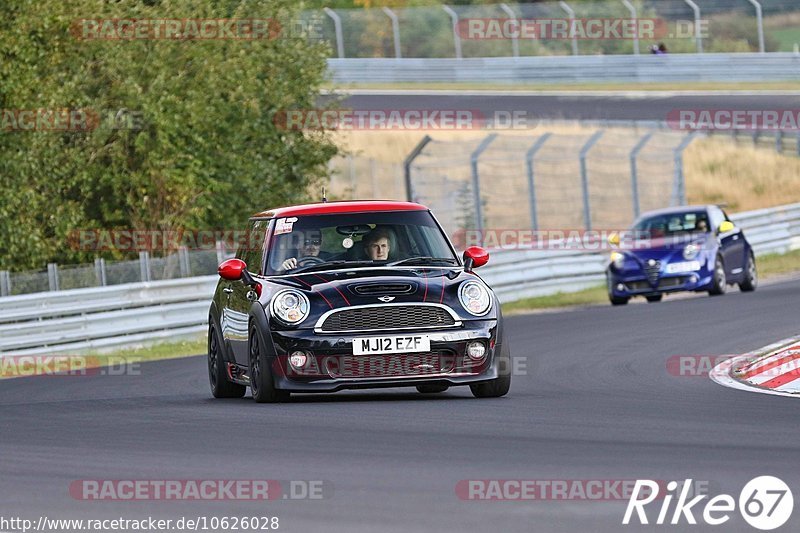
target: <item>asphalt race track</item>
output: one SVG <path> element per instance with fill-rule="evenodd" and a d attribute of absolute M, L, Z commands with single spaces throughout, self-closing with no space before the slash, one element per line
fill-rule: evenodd
<path fill-rule="evenodd" d="M 357 110 L 406 109 L 445 110 L 479 110 L 485 117 L 492 117 L 496 111 L 515 112 L 524 112 L 526 117 L 553 119 L 616 120 L 642 120 L 665 121 L 669 112 L 675 110 L 767 110 L 796 109 L 800 102 L 800 95 L 775 93 L 753 94 L 740 93 L 718 94 L 680 94 L 639 91 L 634 93 L 606 93 L 590 92 L 586 94 L 563 92 L 559 93 L 527 94 L 514 95 L 507 92 L 433 91 L 369 91 L 363 90 L 342 100 L 342 107 Z"/>
<path fill-rule="evenodd" d="M 515 375 L 509 397 L 493 400 L 474 400 L 465 387 L 430 398 L 399 389 L 298 397 L 286 405 L 256 405 L 251 399 L 213 400 L 209 394 L 204 357 L 142 364 L 141 375 L 26 378 L 0 381 L 0 448 L 4 474 L 0 480 L 0 514 L 7 516 L 64 518 L 213 516 L 279 516 L 280 531 L 405 532 L 430 531 L 550 532 L 687 531 L 755 531 L 735 512 L 725 526 L 621 526 L 626 501 L 462 501 L 455 495 L 457 481 L 471 479 L 619 480 L 640 478 L 707 481 L 711 494 L 728 493 L 737 498 L 745 482 L 759 475 L 778 475 L 800 495 L 798 402 L 793 399 L 736 391 L 716 384 L 706 377 L 682 377 L 669 374 L 665 363 L 671 355 L 742 353 L 798 333 L 797 304 L 800 299 L 800 280 L 760 287 L 755 293 L 673 300 L 615 308 L 608 306 L 508 318 L 513 356 L 527 360 L 527 375 Z M 327 499 L 265 502 L 225 501 L 96 502 L 71 499 L 68 490 L 71 481 L 85 479 L 234 479 L 325 480 L 334 489 Z M 797 530 L 797 508 L 791 521 L 778 531 Z"/>

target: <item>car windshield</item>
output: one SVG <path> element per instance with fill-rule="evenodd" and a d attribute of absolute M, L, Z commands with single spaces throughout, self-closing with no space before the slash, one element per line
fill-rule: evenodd
<path fill-rule="evenodd" d="M 651 238 L 655 238 L 679 234 L 694 233 L 704 233 L 708 232 L 710 227 L 707 213 L 703 211 L 690 211 L 692 212 L 662 214 L 644 217 L 635 224 L 633 230 L 638 233 L 645 233 Z"/>
<path fill-rule="evenodd" d="M 384 265 L 395 265 L 456 266 L 458 261 L 441 230 L 430 213 L 426 211 L 404 211 L 400 212 L 380 212 L 303 216 L 276 219 L 267 262 L 267 274 L 281 274 L 361 266 Z"/>

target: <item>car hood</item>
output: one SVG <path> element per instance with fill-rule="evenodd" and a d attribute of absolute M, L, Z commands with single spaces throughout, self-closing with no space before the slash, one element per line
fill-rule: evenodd
<path fill-rule="evenodd" d="M 392 268 L 361 268 L 319 272 L 311 272 L 271 279 L 269 284 L 272 294 L 283 288 L 295 288 L 307 295 L 311 304 L 310 318 L 314 319 L 331 310 L 351 306 L 408 303 L 426 303 L 447 305 L 465 320 L 476 319 L 464 311 L 458 299 L 458 288 L 463 281 L 479 279 L 474 273 L 466 272 L 459 268 L 425 268 L 421 267 L 407 268 L 390 267 Z M 493 313 L 484 318 L 493 318 Z M 268 299 L 270 294 L 263 294 Z"/>
<path fill-rule="evenodd" d="M 700 247 L 701 253 L 697 255 L 701 258 L 702 252 L 715 248 L 716 241 L 707 234 L 705 235 L 694 235 L 679 239 L 663 238 L 659 238 L 644 242 L 640 241 L 635 244 L 632 249 L 627 249 L 623 252 L 643 263 L 651 259 L 663 262 L 683 261 L 683 250 L 687 244 L 692 243 Z"/>

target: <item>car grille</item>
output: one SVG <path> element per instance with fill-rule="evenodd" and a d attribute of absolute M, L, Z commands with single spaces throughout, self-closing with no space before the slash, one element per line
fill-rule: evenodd
<path fill-rule="evenodd" d="M 347 308 L 334 312 L 326 318 L 319 328 L 323 332 L 405 329 L 443 327 L 455 326 L 456 322 L 451 314 L 444 307 L 416 305 L 385 305 L 354 308 Z"/>
<path fill-rule="evenodd" d="M 648 260 L 644 265 L 644 270 L 647 277 L 651 284 L 655 284 L 658 280 L 660 272 L 661 266 L 661 261 L 656 261 L 651 265 Z"/>
<path fill-rule="evenodd" d="M 340 356 L 328 362 L 327 371 L 329 376 L 333 378 L 372 378 L 421 376 L 448 373 L 454 370 L 456 357 L 452 353 L 424 352 L 405 355 L 353 356 Z"/>
<path fill-rule="evenodd" d="M 687 278 L 683 276 L 664 278 L 659 280 L 656 289 L 665 289 L 677 287 L 682 285 L 686 282 Z M 653 286 L 647 281 L 642 280 L 640 281 L 634 281 L 625 283 L 627 289 L 631 291 L 652 290 Z"/>

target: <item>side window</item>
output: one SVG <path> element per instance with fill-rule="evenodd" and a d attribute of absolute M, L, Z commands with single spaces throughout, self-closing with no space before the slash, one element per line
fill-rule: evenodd
<path fill-rule="evenodd" d="M 268 222 L 267 220 L 257 220 L 249 222 L 247 237 L 239 246 L 236 257 L 243 260 L 247 265 L 247 270 L 252 273 L 258 274 L 262 274 L 262 266 L 264 250 L 264 244 Z"/>
<path fill-rule="evenodd" d="M 716 207 L 710 207 L 709 211 L 711 223 L 711 230 L 716 232 L 721 223 L 726 220 L 726 216 L 720 208 Z"/>

